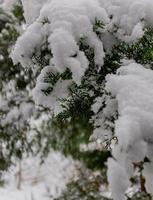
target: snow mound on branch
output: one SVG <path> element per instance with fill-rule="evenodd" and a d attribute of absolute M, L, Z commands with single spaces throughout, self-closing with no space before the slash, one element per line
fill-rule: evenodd
<path fill-rule="evenodd" d="M 72 78 L 75 83 L 80 84 L 85 72 L 88 67 L 90 62 L 84 52 L 80 50 L 79 44 L 80 38 L 85 38 L 86 42 L 94 51 L 95 56 L 94 59 L 95 65 L 98 69 L 103 66 L 105 54 L 105 51 L 109 52 L 112 47 L 117 41 L 118 39 L 123 41 L 130 42 L 136 41 L 142 37 L 144 33 L 144 29 L 145 25 L 152 25 L 152 21 L 153 15 L 151 11 L 153 10 L 153 4 L 151 0 L 143 1 L 145 0 L 129 0 L 125 1 L 119 0 L 79 0 L 75 1 L 67 0 L 50 0 L 46 1 L 26 0 L 22 0 L 26 22 L 26 27 L 25 31 L 18 39 L 11 55 L 15 64 L 19 62 L 25 67 L 33 68 L 38 66 L 33 61 L 33 57 L 47 45 L 45 48 L 49 53 L 49 63 L 46 63 L 51 67 L 55 67 L 58 72 L 62 73 L 69 69 L 72 73 Z M 97 33 L 94 29 L 96 21 L 102 23 L 104 27 L 97 27 Z M 42 92 L 39 81 L 37 81 L 36 90 Z M 47 97 L 46 101 L 42 101 L 41 104 L 48 102 L 49 97 Z M 42 100 L 42 94 L 39 98 Z M 38 103 L 38 98 L 35 99 Z M 41 57 L 38 59 L 41 61 Z"/>
<path fill-rule="evenodd" d="M 96 18 L 101 21 L 105 24 L 109 22 L 105 9 L 101 8 L 98 1 L 88 0 L 84 0 L 73 2 L 69 0 L 53 0 L 48 2 L 42 6 L 39 17 L 30 25 L 22 36 L 18 40 L 15 46 L 12 56 L 14 63 L 20 62 L 27 67 L 27 63 L 31 65 L 30 61 L 30 57 L 34 52 L 34 50 L 39 48 L 47 37 L 48 47 L 54 56 L 50 60 L 50 64 L 55 65 L 59 72 L 64 72 L 68 67 L 72 72 L 74 81 L 78 82 L 79 84 L 80 80 L 88 66 L 88 62 L 84 52 L 79 50 L 78 42 L 81 37 L 86 37 L 87 41 L 90 46 L 94 48 L 95 52 L 95 63 L 98 65 L 102 65 L 104 56 L 103 44 L 93 30 L 93 24 Z M 27 6 L 27 3 L 24 4 Z"/>
<path fill-rule="evenodd" d="M 152 1 L 136 0 L 121 1 L 113 0 L 79 0 L 75 2 L 68 0 L 57 0 L 43 1 L 43 4 L 40 0 L 36 2 L 36 0 L 29 1 L 22 0 L 23 3 L 25 16 L 27 25 L 32 24 L 26 28 L 26 32 L 17 40 L 12 57 L 15 63 L 20 62 L 24 65 L 23 60 L 27 61 L 26 59 L 33 53 L 35 48 L 39 48 L 47 36 L 49 48 L 52 50 L 53 56 L 50 61 L 61 71 L 65 71 L 65 67 L 71 68 L 72 72 L 77 74 L 77 70 L 85 70 L 88 66 L 88 62 L 84 63 L 82 59 L 86 59 L 84 53 L 79 51 L 78 42 L 79 38 L 86 37 L 89 45 L 95 49 L 95 63 L 101 66 L 103 63 L 104 54 L 103 43 L 100 39 L 92 29 L 96 19 L 101 21 L 106 27 L 102 30 L 98 30 L 101 34 L 110 32 L 119 38 L 126 41 L 134 41 L 143 36 L 144 20 L 147 24 L 152 25 L 152 13 L 153 5 Z M 80 59 L 80 53 L 82 58 Z"/>
<path fill-rule="evenodd" d="M 98 1 L 88 0 L 90 1 L 84 0 L 73 2 L 69 0 L 52 0 L 43 5 L 39 12 L 34 10 L 34 17 L 36 20 L 32 19 L 33 23 L 29 22 L 29 17 L 31 20 L 31 14 L 28 15 L 28 8 L 33 12 L 32 8 L 29 3 L 23 0 L 24 12 L 27 20 L 27 24 L 32 23 L 27 28 L 25 32 L 18 40 L 15 46 L 13 51 L 12 56 L 14 63 L 20 62 L 24 67 L 34 67 L 34 64 L 32 58 L 35 53 L 41 49 L 45 42 L 49 45 L 46 47 L 50 52 L 50 57 L 49 66 L 44 66 L 44 68 L 41 72 L 38 78 L 35 90 L 33 95 L 35 100 L 37 104 L 41 104 L 44 106 L 55 108 L 54 111 L 60 110 L 60 106 L 56 103 L 60 98 L 67 97 L 67 88 L 65 88 L 69 86 L 70 81 L 64 81 L 60 80 L 54 85 L 55 87 L 48 96 L 41 92 L 51 86 L 47 83 L 44 83 L 44 79 L 46 71 L 44 70 L 50 68 L 50 72 L 56 68 L 57 73 L 62 73 L 69 69 L 72 74 L 72 78 L 75 83 L 79 84 L 81 83 L 81 79 L 84 74 L 86 69 L 88 68 L 89 62 L 84 52 L 79 49 L 78 41 L 82 38 L 86 38 L 87 44 L 93 48 L 95 52 L 95 64 L 98 66 L 102 66 L 104 57 L 105 56 L 103 48 L 103 44 L 99 38 L 93 30 L 93 24 L 95 23 L 95 19 L 102 21 L 105 24 L 109 22 L 105 9 L 101 8 Z M 39 2 L 35 5 L 40 5 Z"/>
<path fill-rule="evenodd" d="M 34 22 L 39 15 L 40 13 L 40 11 L 42 7 L 46 2 L 48 0 L 42 0 L 44 1 L 40 0 L 21 0 L 24 10 L 24 17 L 26 21 L 27 25 L 29 25 Z"/>
<path fill-rule="evenodd" d="M 134 63 L 132 63 L 127 66 L 123 66 L 118 70 L 116 75 L 108 75 L 106 78 L 107 81 L 106 86 L 106 90 L 112 94 L 116 98 L 118 105 L 118 111 L 119 115 L 118 119 L 115 124 L 115 135 L 118 139 L 118 145 L 116 145 L 112 152 L 115 160 L 111 159 L 108 162 L 108 178 L 113 190 L 112 191 L 114 200 L 124 199 L 122 197 L 126 191 L 128 184 L 126 184 L 132 175 L 133 173 L 133 163 L 137 163 L 143 161 L 146 156 L 151 162 L 150 164 L 145 164 L 144 173 L 146 180 L 146 187 L 149 193 L 153 194 L 153 183 L 151 178 L 150 180 L 150 175 L 153 171 L 152 165 L 153 161 L 152 147 L 153 143 L 153 97 L 153 71 L 145 68 L 141 65 Z M 118 187 L 114 187 L 114 180 L 116 176 L 116 171 L 113 166 L 119 165 L 122 170 L 126 176 L 124 175 L 125 178 L 118 182 Z M 125 185 L 127 187 L 122 187 Z"/>
<path fill-rule="evenodd" d="M 146 163 L 144 166 L 143 175 L 145 178 L 146 179 L 145 186 L 148 193 L 153 194 L 153 162 L 151 163 Z"/>
<path fill-rule="evenodd" d="M 14 6 L 18 4 L 18 0 L 2 0 L 1 2 L 0 0 L 0 5 L 1 3 L 0 7 L 6 11 L 9 12 L 13 10 Z"/>
<path fill-rule="evenodd" d="M 119 0 L 113 0 L 105 1 L 107 0 L 102 1 L 100 0 L 104 6 L 106 8 L 107 12 L 112 19 L 109 25 L 108 29 L 111 31 L 116 32 L 116 36 L 120 39 L 124 41 L 129 42 L 134 41 L 142 37 L 144 32 L 143 29 L 146 24 L 150 26 L 153 22 L 152 21 L 153 14 L 152 13 L 153 8 L 153 4 L 152 0 L 129 0 L 125 1 Z"/>
<path fill-rule="evenodd" d="M 53 75 L 53 76 L 57 74 L 57 72 L 55 68 L 48 66 L 46 66 L 42 71 L 37 80 L 37 83 L 35 88 L 33 91 L 33 96 L 37 105 L 41 105 L 43 101 L 43 106 L 45 107 L 49 107 L 53 110 L 54 114 L 57 114 L 61 112 L 62 108 L 60 105 L 60 100 L 68 97 L 68 89 L 72 82 L 71 80 L 58 80 L 56 83 L 52 84 L 48 82 L 45 83 L 44 81 L 45 77 L 47 79 L 46 75 L 49 74 Z M 49 91 L 50 90 L 52 91 L 48 94 L 44 95 L 44 93 L 39 91 L 47 90 L 46 89 L 47 87 Z"/>

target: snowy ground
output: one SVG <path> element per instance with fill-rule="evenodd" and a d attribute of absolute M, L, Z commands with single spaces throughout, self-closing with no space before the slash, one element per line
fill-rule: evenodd
<path fill-rule="evenodd" d="M 55 197 L 59 196 L 66 186 L 66 184 L 72 177 L 75 170 L 74 163 L 72 159 L 68 159 L 63 156 L 59 153 L 55 152 L 52 152 L 41 166 L 39 157 L 33 157 L 24 159 L 22 162 L 13 167 L 4 175 L 4 179 L 6 180 L 6 183 L 4 187 L 0 189 L 0 199 L 5 200 L 52 200 L 54 196 Z"/>

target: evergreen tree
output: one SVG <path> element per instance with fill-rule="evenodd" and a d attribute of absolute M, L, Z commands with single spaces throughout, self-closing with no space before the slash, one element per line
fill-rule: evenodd
<path fill-rule="evenodd" d="M 41 105 L 45 108 L 46 112 L 50 112 L 51 119 L 46 124 L 41 126 L 41 131 L 37 130 L 37 136 L 34 141 L 38 144 L 43 160 L 48 155 L 52 148 L 57 151 L 59 151 L 66 156 L 70 156 L 81 163 L 77 170 L 77 178 L 75 178 L 67 185 L 67 189 L 56 199 L 60 200 L 69 199 L 80 199 L 85 200 L 105 198 L 104 191 L 100 188 L 109 185 L 113 200 L 136 199 L 151 199 L 153 194 L 153 164 L 152 143 L 153 139 L 152 128 L 152 123 L 153 118 L 152 111 L 153 104 L 152 99 L 153 92 L 152 87 L 153 82 L 152 61 L 153 38 L 152 19 L 153 3 L 149 0 L 145 1 L 131 0 L 126 1 L 85 0 L 81 0 L 77 2 L 70 2 L 69 0 L 31 1 L 22 0 L 25 22 L 25 30 L 17 40 L 11 53 L 11 57 L 18 71 L 14 73 L 22 75 L 17 77 L 17 89 L 24 92 L 28 88 L 28 93 L 34 86 L 33 97 L 37 105 Z M 29 70 L 29 75 L 27 78 L 24 73 L 20 73 L 22 69 Z M 37 78 L 36 85 L 30 80 Z M 18 105 L 21 106 L 23 102 L 28 102 L 22 99 Z M 11 78 L 3 77 L 5 82 Z M 7 45 L 7 58 L 9 54 Z M 23 134 L 20 133 L 17 139 Z M 2 88 L 2 96 L 8 96 L 3 94 Z M 15 98 L 15 103 L 19 102 Z M 24 116 L 20 117 L 23 121 Z M 5 34 L 6 31 L 0 31 Z M 27 141 L 24 137 L 23 141 Z"/>

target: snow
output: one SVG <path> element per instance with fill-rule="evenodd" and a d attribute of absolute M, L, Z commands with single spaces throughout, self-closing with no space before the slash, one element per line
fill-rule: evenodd
<path fill-rule="evenodd" d="M 125 1 L 119 0 L 111 0 L 106 3 L 106 1 L 104 0 L 104 7 L 106 7 L 108 13 L 113 17 L 110 24 L 109 25 L 110 29 L 115 31 L 117 28 L 116 33 L 117 37 L 127 42 L 134 41 L 134 40 L 139 38 L 142 36 L 143 32 L 144 23 L 147 23 L 148 25 L 152 25 L 152 19 L 151 21 L 152 14 L 153 2 L 150 0 L 129 0 Z"/>
<path fill-rule="evenodd" d="M 107 174 L 110 185 L 111 193 L 112 191 L 112 196 L 114 200 L 126 200 L 126 197 L 124 195 L 125 192 L 128 187 L 130 187 L 130 183 L 128 179 L 128 176 L 126 172 L 122 166 L 117 162 L 114 160 L 110 158 L 108 161 L 108 174 Z"/>
<path fill-rule="evenodd" d="M 149 69 L 145 68 L 141 65 L 134 63 L 129 64 L 129 65 L 119 68 L 116 75 L 108 75 L 106 78 L 107 81 L 106 86 L 106 90 L 112 94 L 117 100 L 119 117 L 115 123 L 115 135 L 118 139 L 118 145 L 116 145 L 112 152 L 115 160 L 111 159 L 113 161 L 108 161 L 108 177 L 113 194 L 114 200 L 118 200 L 123 198 L 125 192 L 128 187 L 126 183 L 129 180 L 133 173 L 133 169 L 132 164 L 143 161 L 147 156 L 151 163 L 149 164 L 145 164 L 144 173 L 146 180 L 146 185 L 148 192 L 152 194 L 152 180 L 150 175 L 152 172 L 152 167 L 151 169 L 153 158 L 152 152 L 153 136 L 153 126 L 152 122 L 153 118 L 153 98 L 152 100 L 153 92 L 153 71 Z M 117 187 L 121 187 L 125 184 L 126 186 L 123 191 L 119 188 L 116 188 L 114 183 L 116 178 L 116 174 L 119 167 L 128 175 L 122 175 L 123 179 L 119 182 Z M 117 166 L 114 171 L 114 162 Z"/>
<path fill-rule="evenodd" d="M 41 105 L 43 101 L 43 106 L 51 108 L 55 114 L 58 114 L 62 109 L 60 106 L 59 100 L 64 98 L 68 98 L 68 88 L 72 83 L 72 81 L 70 80 L 63 80 L 59 79 L 54 85 L 52 83 L 46 82 L 46 83 L 44 82 L 45 76 L 46 78 L 49 72 L 52 76 L 57 76 L 58 73 L 57 72 L 56 68 L 53 66 L 46 66 L 42 71 L 38 78 L 37 79 L 37 83 L 35 88 L 33 91 L 33 97 L 35 101 L 36 105 Z M 52 90 L 49 94 L 45 95 L 41 92 L 39 92 L 46 89 L 47 88 L 51 88 Z"/>
<path fill-rule="evenodd" d="M 32 156 L 27 158 L 26 157 L 20 162 L 16 162 L 15 166 L 12 166 L 9 170 L 9 172 L 6 172 L 3 179 L 7 182 L 4 188 L 0 187 L 0 194 L 3 198 L 3 200 L 32 200 L 30 199 L 45 200 L 53 199 L 59 196 L 64 189 L 66 188 L 66 184 L 71 180 L 75 171 L 75 165 L 74 161 L 70 158 L 66 158 L 58 152 L 51 152 L 45 160 L 41 166 L 39 156 L 35 157 Z"/>
<path fill-rule="evenodd" d="M 27 25 L 28 26 L 35 21 L 37 17 L 38 17 L 40 13 L 41 7 L 45 4 L 46 0 L 21 0 L 22 4 L 24 8 L 24 17 L 26 21 Z"/>
<path fill-rule="evenodd" d="M 143 176 L 144 176 L 146 181 L 145 185 L 147 192 L 151 194 L 152 196 L 153 194 L 153 163 L 145 163 L 143 172 Z"/>
<path fill-rule="evenodd" d="M 15 6 L 18 2 L 18 0 L 2 0 L 2 2 L 0 2 L 1 3 L 2 3 L 0 6 L 1 7 L 6 11 L 9 12 L 12 10 L 13 10 L 14 4 Z"/>

